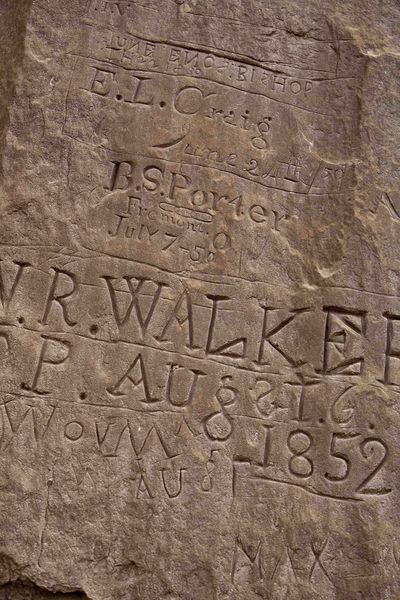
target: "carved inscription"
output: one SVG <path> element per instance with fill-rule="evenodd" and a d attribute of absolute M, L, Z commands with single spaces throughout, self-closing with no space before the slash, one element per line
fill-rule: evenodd
<path fill-rule="evenodd" d="M 3 43 L 4 133 L 1 144 L 2 227 L 0 245 L 0 482 L 1 572 L 7 593 L 51 594 L 50 590 L 97 600 L 394 600 L 399 597 L 398 499 L 400 359 L 399 233 L 400 205 L 396 186 L 395 107 L 396 98 L 394 15 L 382 2 L 231 1 L 215 0 L 45 0 L 3 4 L 7 37 Z"/>
<path fill-rule="evenodd" d="M 121 415 L 99 420 L 91 426 L 74 417 L 57 426 L 65 443 L 79 443 L 94 426 L 93 452 L 117 457 L 129 447 L 139 461 L 153 439 L 166 464 L 157 480 L 168 498 L 178 498 L 189 483 L 188 474 L 197 445 L 202 456 L 197 493 L 211 492 L 221 454 L 231 462 L 233 498 L 245 497 L 255 487 L 259 493 L 270 485 L 295 485 L 310 493 L 346 500 L 361 501 L 365 496 L 382 497 L 390 493 L 393 485 L 385 479 L 392 451 L 381 425 L 385 394 L 397 393 L 395 328 L 398 317 L 394 308 L 382 307 L 379 314 L 349 305 L 279 306 L 272 300 L 260 300 L 250 288 L 244 296 L 240 285 L 203 284 L 201 293 L 195 286 L 195 278 L 184 283 L 180 276 L 144 274 L 147 268 L 138 266 L 124 270 L 117 259 L 118 272 L 107 272 L 98 259 L 92 259 L 96 275 L 89 286 L 75 270 L 50 267 L 47 274 L 20 260 L 2 261 L 3 271 L 11 276 L 3 279 L 3 316 L 1 330 L 10 352 L 9 367 L 12 371 L 19 363 L 30 376 L 6 389 L 12 404 L 5 404 L 3 415 L 12 437 L 5 439 L 5 449 L 31 424 L 35 443 L 41 443 L 56 421 L 64 400 L 59 391 L 68 384 L 77 407 L 103 412 L 106 407 Z M 28 317 L 21 319 L 20 307 L 14 307 L 14 297 L 23 297 L 33 284 L 41 291 L 30 305 L 24 304 Z M 158 493 L 143 472 L 137 481 L 137 498 L 154 498 Z M 370 329 L 379 323 L 382 341 L 381 357 L 376 364 L 369 339 Z M 84 306 L 97 304 L 109 324 L 105 327 L 84 318 Z M 130 412 L 150 420 L 136 442 Z M 86 380 L 85 356 L 96 366 L 89 387 Z M 29 355 L 18 355 L 20 335 L 34 351 Z M 309 345 L 303 335 L 296 340 L 296 332 L 309 330 L 315 342 Z M 180 464 L 172 477 L 167 462 L 179 458 Z M 259 440 L 254 447 L 252 435 Z M 46 404 L 38 408 L 39 399 Z M 247 318 L 253 325 L 246 328 Z"/>

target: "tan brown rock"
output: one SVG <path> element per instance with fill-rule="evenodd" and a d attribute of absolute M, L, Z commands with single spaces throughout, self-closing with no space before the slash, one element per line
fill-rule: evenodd
<path fill-rule="evenodd" d="M 399 450 L 400 334 L 399 40 L 400 4 L 394 0 L 239 0 L 0 0 L 0 142 L 1 166 L 0 293 L 0 598 L 130 600 L 400 600 Z"/>

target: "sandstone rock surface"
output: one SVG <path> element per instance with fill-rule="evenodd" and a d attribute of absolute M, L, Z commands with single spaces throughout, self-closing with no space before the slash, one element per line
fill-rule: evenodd
<path fill-rule="evenodd" d="M 400 159 L 399 1 L 391 0 L 0 0 L 0 207 L 0 599 L 20 600 L 400 600 L 400 449 Z"/>

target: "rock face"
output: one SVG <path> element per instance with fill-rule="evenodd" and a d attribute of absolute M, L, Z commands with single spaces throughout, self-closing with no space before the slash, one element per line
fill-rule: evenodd
<path fill-rule="evenodd" d="M 35 0 L 0 0 L 0 92 L 1 217 L 0 242 L 0 599 L 20 600 L 395 600 L 400 599 L 399 445 L 400 367 L 399 4 L 396 0 Z"/>

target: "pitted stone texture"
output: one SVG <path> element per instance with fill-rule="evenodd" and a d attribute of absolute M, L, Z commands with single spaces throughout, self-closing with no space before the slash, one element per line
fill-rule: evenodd
<path fill-rule="evenodd" d="M 0 90 L 1 213 L 0 246 L 0 597 L 6 599 L 109 600 L 396 600 L 400 597 L 399 466 L 400 305 L 399 286 L 399 2 L 259 0 L 69 0 L 0 1 Z"/>

